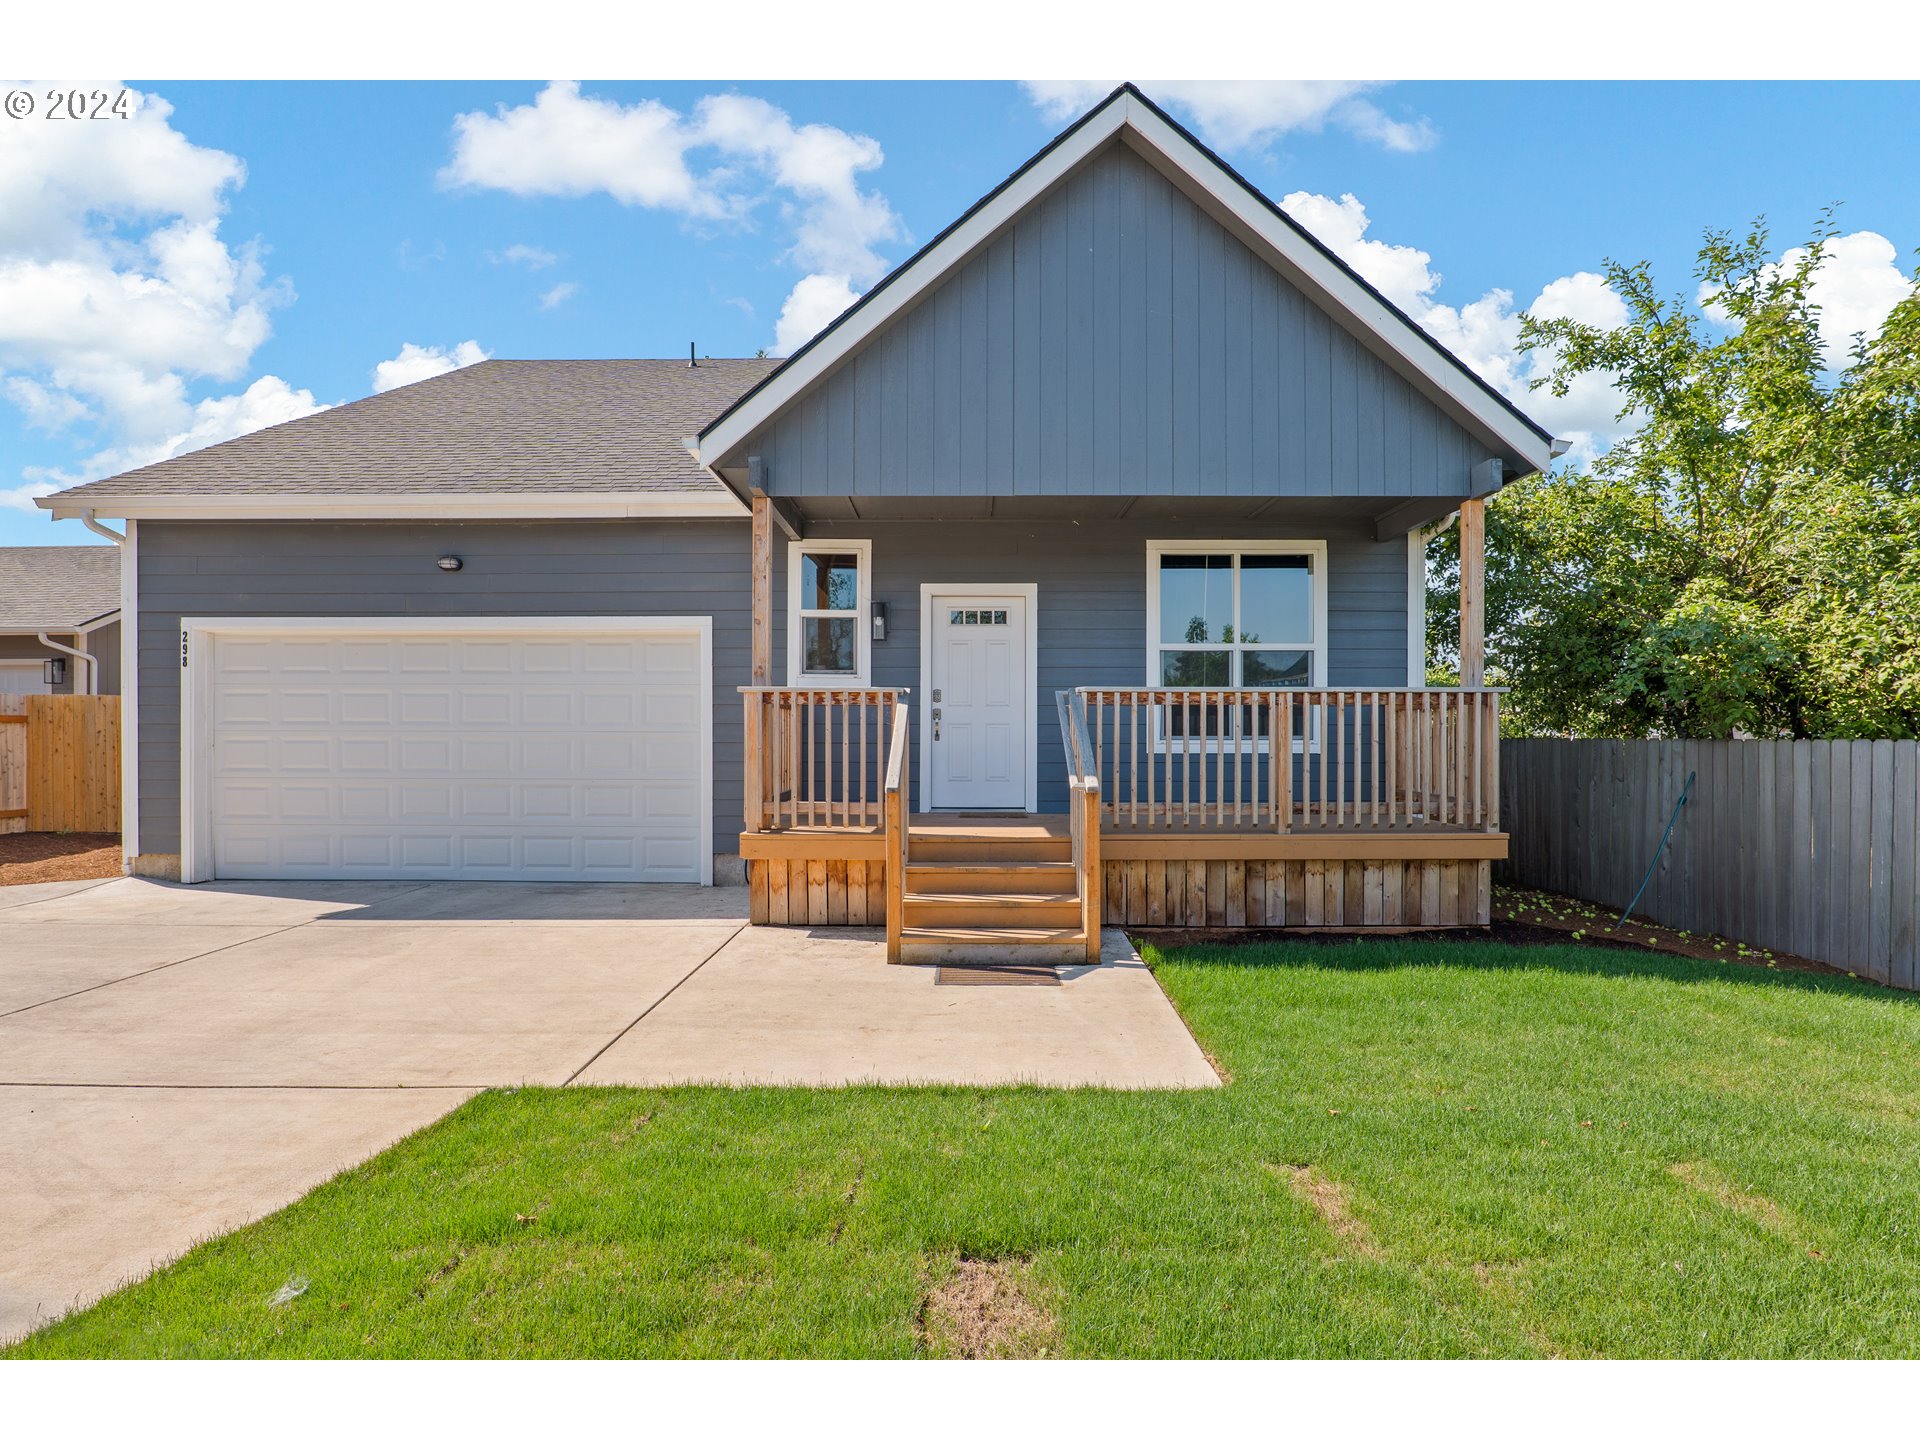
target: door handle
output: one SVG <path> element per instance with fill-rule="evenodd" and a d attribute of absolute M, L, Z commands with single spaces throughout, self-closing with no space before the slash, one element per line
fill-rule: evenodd
<path fill-rule="evenodd" d="M 938 742 L 940 735 L 941 710 L 937 707 L 933 707 L 931 716 L 933 729 L 932 734 L 933 741 Z"/>

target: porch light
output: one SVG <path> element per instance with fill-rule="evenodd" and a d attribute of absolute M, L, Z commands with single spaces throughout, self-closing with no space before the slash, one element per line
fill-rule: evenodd
<path fill-rule="evenodd" d="M 439 557 L 437 564 L 442 571 L 451 572 L 459 571 L 462 567 L 464 561 L 457 555 L 450 554 Z"/>
<path fill-rule="evenodd" d="M 45 685 L 50 689 L 58 686 L 65 682 L 67 661 L 64 657 L 48 658 L 43 664 L 43 676 Z"/>
<path fill-rule="evenodd" d="M 885 641 L 887 637 L 888 605 L 883 601 L 873 601 L 870 606 L 871 620 L 871 638 L 877 642 Z"/>

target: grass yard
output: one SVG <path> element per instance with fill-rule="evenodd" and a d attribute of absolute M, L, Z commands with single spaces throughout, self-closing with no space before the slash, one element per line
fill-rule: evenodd
<path fill-rule="evenodd" d="M 1232 1082 L 1218 1092 L 1175 1094 L 963 1090 L 494 1092 L 269 1219 L 200 1247 L 167 1270 L 31 1338 L 13 1353 L 34 1356 L 899 1356 L 984 1352 L 1086 1356 L 1910 1356 L 1920 1352 L 1920 999 L 1843 979 L 1585 947 L 1379 940 L 1148 951 L 1160 979 Z M 276 1307 L 269 1299 L 296 1278 L 306 1290 Z"/>

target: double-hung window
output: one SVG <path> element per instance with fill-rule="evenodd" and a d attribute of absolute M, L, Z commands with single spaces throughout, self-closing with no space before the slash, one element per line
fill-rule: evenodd
<path fill-rule="evenodd" d="M 1151 542 L 1148 548 L 1148 683 L 1168 689 L 1307 688 L 1325 683 L 1325 542 L 1181 542 Z M 1160 727 L 1162 736 L 1213 735 L 1217 711 L 1171 706 Z M 1264 728 L 1264 711 L 1255 711 L 1246 718 Z"/>
<path fill-rule="evenodd" d="M 788 683 L 798 686 L 866 686 L 870 670 L 870 644 L 867 626 L 862 623 L 870 585 L 871 541 L 793 542 L 788 555 Z"/>

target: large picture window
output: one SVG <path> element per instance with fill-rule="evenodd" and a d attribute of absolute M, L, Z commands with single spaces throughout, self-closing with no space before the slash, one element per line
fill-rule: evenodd
<path fill-rule="evenodd" d="M 1305 688 L 1324 683 L 1325 617 L 1324 542 L 1218 542 L 1154 542 L 1148 549 L 1148 684 L 1170 688 Z M 1175 706 L 1162 727 L 1178 738 L 1190 732 L 1211 734 L 1215 722 L 1196 707 L 1191 715 Z"/>
<path fill-rule="evenodd" d="M 794 542 L 789 549 L 788 604 L 788 674 L 791 685 L 866 686 L 869 669 L 869 644 L 864 615 L 868 598 L 871 546 L 869 541 Z"/>

